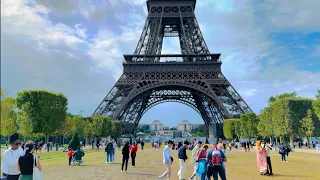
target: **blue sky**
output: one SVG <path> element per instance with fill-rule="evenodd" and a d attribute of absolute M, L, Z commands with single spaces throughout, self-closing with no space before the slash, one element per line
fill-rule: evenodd
<path fill-rule="evenodd" d="M 84 115 L 91 115 L 95 109 L 122 73 L 123 54 L 132 54 L 139 39 L 147 15 L 145 0 L 62 0 L 7 0 L 1 2 L 1 87 L 7 90 L 11 96 L 15 97 L 17 92 L 27 89 L 44 89 L 65 94 L 69 100 L 69 111 L 73 113 L 84 111 Z M 266 1 L 250 0 L 198 0 L 196 11 L 197 18 L 208 47 L 212 53 L 222 53 L 222 69 L 223 73 L 255 112 L 259 113 L 262 108 L 266 106 L 269 97 L 286 92 L 296 91 L 301 96 L 313 98 L 320 86 L 320 22 L 318 18 L 320 14 L 320 1 L 316 0 L 301 1 L 297 0 L 270 0 Z M 199 123 L 203 122 L 201 118 L 193 109 L 181 104 L 165 103 L 152 108 L 143 117 L 140 123 L 148 123 L 155 119 L 161 120 L 166 126 L 172 126 L 187 118 L 192 123 Z M 180 49 L 177 39 L 172 38 L 165 41 L 163 48 L 163 53 L 178 53 Z"/>

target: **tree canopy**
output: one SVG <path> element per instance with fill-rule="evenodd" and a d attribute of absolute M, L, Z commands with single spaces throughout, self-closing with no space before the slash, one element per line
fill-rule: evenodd
<path fill-rule="evenodd" d="M 25 112 L 28 120 L 31 125 L 33 133 L 43 133 L 47 137 L 54 134 L 61 126 L 66 118 L 67 110 L 67 99 L 64 95 L 60 93 L 58 94 L 42 90 L 32 90 L 30 91 L 25 91 L 18 93 L 16 101 L 17 103 L 17 107 L 21 109 L 21 110 Z M 48 141 L 48 138 L 45 139 Z"/>

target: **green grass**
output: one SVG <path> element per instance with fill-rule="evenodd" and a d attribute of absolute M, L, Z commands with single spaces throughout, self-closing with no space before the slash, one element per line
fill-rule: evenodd
<path fill-rule="evenodd" d="M 165 167 L 162 163 L 162 151 L 163 145 L 158 151 L 150 148 L 150 144 L 146 144 L 146 150 L 138 150 L 136 161 L 136 167 L 134 168 L 130 167 L 131 160 L 129 160 L 128 172 L 120 175 L 121 165 L 121 150 L 116 152 L 116 164 L 105 164 L 105 156 L 102 147 L 99 151 L 96 149 L 92 150 L 90 149 L 85 151 L 86 154 L 83 159 L 85 161 L 83 166 L 67 166 L 67 153 L 53 151 L 49 153 L 38 153 L 43 167 L 43 171 L 44 179 L 49 180 L 55 180 L 58 176 L 60 180 L 67 180 L 71 179 L 84 180 L 106 179 L 111 180 L 125 180 L 129 179 L 142 180 L 158 179 L 156 178 L 165 171 Z M 227 152 L 228 162 L 226 163 L 227 171 L 227 178 L 230 180 L 265 180 L 269 179 L 280 180 L 313 180 L 320 179 L 320 173 L 316 170 L 320 169 L 320 154 L 304 153 L 299 153 L 295 152 L 289 154 L 288 163 L 282 162 L 281 163 L 279 154 L 276 152 L 272 152 L 272 160 L 273 170 L 275 175 L 272 177 L 259 176 L 259 171 L 256 166 L 256 156 L 255 152 L 247 153 L 240 151 L 234 151 L 230 152 Z M 177 174 L 179 166 L 177 159 L 177 151 L 172 151 L 172 155 L 175 160 L 172 167 L 172 175 L 171 179 L 178 179 Z M 193 168 L 191 165 L 190 160 L 188 160 L 186 178 L 188 178 L 192 174 Z M 188 156 L 191 157 L 191 152 L 188 150 Z"/>

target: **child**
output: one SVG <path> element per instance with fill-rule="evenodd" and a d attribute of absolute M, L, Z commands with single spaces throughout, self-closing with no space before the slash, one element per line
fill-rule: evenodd
<path fill-rule="evenodd" d="M 69 161 L 69 165 L 71 165 L 71 162 L 73 157 L 73 153 L 74 153 L 72 149 L 70 147 L 68 154 Z"/>

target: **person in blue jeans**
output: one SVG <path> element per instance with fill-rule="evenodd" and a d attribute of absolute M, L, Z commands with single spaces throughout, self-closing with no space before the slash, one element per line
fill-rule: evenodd
<path fill-rule="evenodd" d="M 105 148 L 106 158 L 106 163 L 113 163 L 113 159 L 114 161 L 113 156 L 114 150 L 113 143 L 110 141 L 109 141 L 106 146 Z"/>
<path fill-rule="evenodd" d="M 285 148 L 282 142 L 281 145 L 279 147 L 279 154 L 281 154 L 281 159 L 282 161 L 286 161 L 286 153 Z"/>
<path fill-rule="evenodd" d="M 223 166 L 223 163 L 227 162 L 227 160 L 226 156 L 222 150 L 218 147 L 217 147 L 216 143 L 213 143 L 213 145 L 212 149 L 207 152 L 208 167 L 207 172 L 207 178 L 210 179 L 212 175 L 214 178 L 214 180 L 218 180 L 218 173 L 221 179 L 222 180 L 226 180 L 226 175 L 225 170 Z M 212 160 L 213 158 L 215 159 L 215 163 L 214 164 Z M 216 154 L 217 153 L 219 154 Z"/>

